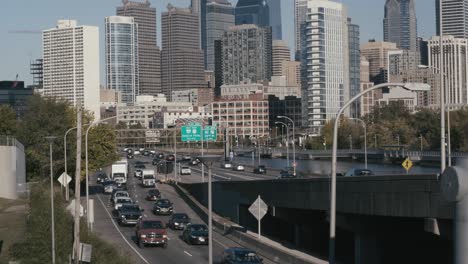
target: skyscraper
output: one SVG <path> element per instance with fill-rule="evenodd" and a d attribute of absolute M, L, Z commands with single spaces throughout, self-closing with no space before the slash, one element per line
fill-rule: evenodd
<path fill-rule="evenodd" d="M 168 5 L 168 10 L 162 13 L 162 60 L 163 92 L 169 99 L 173 91 L 200 88 L 205 87 L 204 74 L 203 52 L 200 48 L 199 25 L 199 20 L 198 13 L 193 13 L 191 9 L 187 8 L 178 8 Z"/>
<path fill-rule="evenodd" d="M 468 0 L 443 0 L 442 5 L 443 35 L 451 35 L 457 38 L 468 38 Z M 440 35 L 440 10 L 439 6 L 440 4 L 439 0 L 435 0 L 436 7 L 436 29 L 437 35 Z"/>
<path fill-rule="evenodd" d="M 105 17 L 105 46 L 106 56 L 105 55 L 106 66 L 107 88 L 121 92 L 122 102 L 127 103 L 131 103 L 135 102 L 136 98 L 139 94 L 138 44 L 138 27 L 133 17 L 115 16 Z"/>
<path fill-rule="evenodd" d="M 307 79 L 303 88 L 303 124 L 312 128 L 317 134 L 326 122 L 335 118 L 338 111 L 349 98 L 349 67 L 347 13 L 345 7 L 340 3 L 327 0 L 309 0 L 307 4 L 308 13 L 307 14 L 306 26 L 300 27 L 304 30 L 305 38 L 305 44 L 302 48 L 303 61 Z"/>
<path fill-rule="evenodd" d="M 272 72 L 273 76 L 282 76 L 282 62 L 285 61 L 290 61 L 290 50 L 286 42 L 282 40 L 274 40 L 272 43 Z"/>
<path fill-rule="evenodd" d="M 308 0 L 294 0 L 295 2 L 294 16 L 295 20 L 295 58 L 298 62 L 301 58 L 301 25 L 306 22 L 307 14 L 307 4 Z"/>
<path fill-rule="evenodd" d="M 143 3 L 130 1 L 126 0 L 122 0 L 122 6 L 117 8 L 117 16 L 128 16 L 134 18 L 134 22 L 138 24 L 138 61 L 140 94 L 145 95 L 155 95 L 162 92 L 161 83 L 161 55 L 159 47 L 157 46 L 156 13 L 156 9 L 151 7 L 149 0 L 145 0 Z"/>
<path fill-rule="evenodd" d="M 468 39 L 455 38 L 452 36 L 443 36 L 443 62 L 444 82 L 443 82 L 446 93 L 446 104 L 453 106 L 468 105 Z M 429 68 L 433 67 L 438 68 L 439 66 L 439 56 L 440 52 L 439 37 L 432 37 L 429 41 L 428 45 L 429 53 Z M 431 91 L 431 93 L 435 92 L 433 101 L 438 102 L 440 95 L 440 91 Z"/>
<path fill-rule="evenodd" d="M 376 84 L 383 83 L 387 81 L 386 76 L 387 67 L 388 63 L 388 52 L 394 50 L 398 50 L 395 43 L 383 42 L 376 42 L 372 40 L 366 43 L 360 45 L 360 49 L 361 55 L 365 57 L 369 63 L 369 67 L 370 81 Z"/>
<path fill-rule="evenodd" d="M 251 24 L 245 24 L 247 25 L 232 26 L 229 30 L 225 32 L 222 40 L 223 56 L 223 83 L 226 85 L 233 85 L 245 82 L 254 82 L 270 80 L 272 73 L 272 46 L 271 27 L 262 28 Z"/>
<path fill-rule="evenodd" d="M 209 70 L 214 71 L 215 69 L 214 46 L 214 42 L 221 39 L 225 31 L 229 29 L 229 27 L 233 26 L 235 21 L 234 12 L 234 7 L 226 0 L 208 0 L 208 3 L 206 5 L 206 39 L 204 42 L 203 51 L 204 49 L 206 69 Z"/>
<path fill-rule="evenodd" d="M 417 21 L 416 17 L 415 4 L 414 0 L 386 0 L 385 9 L 385 16 L 383 21 L 384 41 L 396 43 L 398 48 L 416 51 L 417 47 L 416 40 L 417 42 Z"/>
<path fill-rule="evenodd" d="M 95 120 L 100 120 L 100 115 L 99 88 L 100 82 L 99 69 L 99 32 L 97 27 L 91 26 L 78 26 L 76 20 L 59 20 L 56 28 L 49 29 L 43 31 L 43 83 L 44 95 L 50 97 L 54 97 L 65 100 L 76 106 L 77 102 L 81 102 L 82 106 L 93 113 Z"/>
<path fill-rule="evenodd" d="M 281 5 L 281 1 L 279 0 L 267 0 L 267 3 L 269 7 L 269 13 L 270 25 L 272 28 L 272 39 L 275 40 L 281 40 L 282 38 L 282 18 Z"/>
<path fill-rule="evenodd" d="M 348 25 L 349 59 L 349 79 L 350 97 L 354 97 L 356 95 L 360 92 L 360 66 L 361 62 L 360 53 L 360 33 L 359 26 L 351 23 L 351 18 L 348 18 Z M 359 101 L 357 101 L 350 107 L 350 112 L 352 117 L 359 117 L 360 108 L 359 105 Z"/>
<path fill-rule="evenodd" d="M 235 10 L 235 24 L 237 25 L 248 24 L 252 24 L 256 25 L 260 27 L 266 27 L 270 26 L 270 12 L 269 7 L 266 0 L 238 0 Z"/>

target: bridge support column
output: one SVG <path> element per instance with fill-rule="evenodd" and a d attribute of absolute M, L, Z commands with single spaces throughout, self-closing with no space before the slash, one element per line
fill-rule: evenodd
<path fill-rule="evenodd" d="M 354 253 L 355 259 L 354 263 L 359 264 L 370 264 L 381 263 L 380 251 L 379 248 L 378 241 L 377 237 L 369 234 L 361 233 L 356 233 L 354 239 Z"/>
<path fill-rule="evenodd" d="M 455 264 L 468 264 L 468 189 L 468 160 L 464 159 L 459 161 L 457 166 L 447 168 L 443 174 L 440 181 L 442 192 L 448 202 L 456 202 L 455 218 L 454 222 L 455 248 Z"/>

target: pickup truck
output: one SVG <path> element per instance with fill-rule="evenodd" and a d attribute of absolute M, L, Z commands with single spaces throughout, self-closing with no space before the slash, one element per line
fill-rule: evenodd
<path fill-rule="evenodd" d="M 149 244 L 154 245 L 162 245 L 163 248 L 167 248 L 168 242 L 167 233 L 166 229 L 164 225 L 161 221 L 157 220 L 151 220 L 148 219 L 144 220 L 140 220 L 136 227 L 136 234 L 135 234 L 137 241 L 139 247 L 142 248 Z"/>
<path fill-rule="evenodd" d="M 154 170 L 143 170 L 142 175 L 142 183 L 143 187 L 154 187 L 156 183 L 155 174 Z"/>

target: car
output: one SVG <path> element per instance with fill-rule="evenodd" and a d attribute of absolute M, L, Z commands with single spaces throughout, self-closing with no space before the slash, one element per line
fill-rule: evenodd
<path fill-rule="evenodd" d="M 197 159 L 194 159 L 190 161 L 189 164 L 189 165 L 193 166 L 197 166 L 199 163 Z"/>
<path fill-rule="evenodd" d="M 156 155 L 154 154 L 156 154 L 156 151 L 154 150 L 150 150 L 150 154 Z"/>
<path fill-rule="evenodd" d="M 128 205 L 133 203 L 132 199 L 129 197 L 117 197 L 114 204 L 114 209 L 117 210 L 124 205 Z"/>
<path fill-rule="evenodd" d="M 187 225 L 183 232 L 182 237 L 182 238 L 186 243 L 194 245 L 207 245 L 208 243 L 208 227 L 204 224 L 189 224 L 191 225 Z"/>
<path fill-rule="evenodd" d="M 130 153 L 128 154 L 127 155 L 127 159 L 134 159 L 134 155 Z"/>
<path fill-rule="evenodd" d="M 373 171 L 372 171 L 368 169 L 364 169 L 354 168 L 349 170 L 348 170 L 344 176 L 346 177 L 355 176 L 372 176 L 374 175 Z"/>
<path fill-rule="evenodd" d="M 150 154 L 151 153 L 147 150 L 146 150 L 144 151 L 143 152 L 143 156 L 149 156 Z"/>
<path fill-rule="evenodd" d="M 135 155 L 141 155 L 141 152 L 138 150 L 136 150 L 132 153 Z"/>
<path fill-rule="evenodd" d="M 143 248 L 147 245 L 160 245 L 164 248 L 167 248 L 168 242 L 167 232 L 165 227 L 161 220 L 144 219 L 146 220 L 141 220 L 137 223 L 136 228 L 135 235 L 139 248 Z"/>
<path fill-rule="evenodd" d="M 126 197 L 130 197 L 129 193 L 127 191 L 121 190 L 114 190 L 112 194 L 111 195 L 110 199 L 113 204 L 117 203 L 116 202 L 117 198 Z"/>
<path fill-rule="evenodd" d="M 168 224 L 166 225 L 170 228 L 174 230 L 183 230 L 186 226 L 190 224 L 191 220 L 187 214 L 183 213 L 174 213 L 169 220 Z"/>
<path fill-rule="evenodd" d="M 263 259 L 257 255 L 258 254 L 254 251 L 246 248 L 232 247 L 234 248 L 228 248 L 223 251 L 223 254 L 221 263 L 224 264 L 261 264 L 263 263 Z"/>
<path fill-rule="evenodd" d="M 128 154 L 132 154 L 133 152 L 134 151 L 130 148 L 128 148 L 127 151 Z"/>
<path fill-rule="evenodd" d="M 141 162 L 137 163 L 134 165 L 135 170 L 136 169 L 144 169 L 147 167 Z"/>
<path fill-rule="evenodd" d="M 125 152 L 129 153 L 128 152 L 129 148 L 125 147 L 124 147 L 122 151 Z"/>
<path fill-rule="evenodd" d="M 169 215 L 173 213 L 173 207 L 171 202 L 167 199 L 157 199 L 153 207 L 153 213 L 157 215 Z"/>
<path fill-rule="evenodd" d="M 238 165 L 234 165 L 232 169 L 235 171 L 245 171 L 245 167 L 243 165 L 237 164 Z"/>
<path fill-rule="evenodd" d="M 144 170 L 143 173 L 142 182 L 142 186 L 145 187 L 154 187 L 156 183 L 156 179 L 153 170 Z"/>
<path fill-rule="evenodd" d="M 192 159 L 190 155 L 187 154 L 182 156 L 182 161 L 190 161 Z"/>
<path fill-rule="evenodd" d="M 105 181 L 103 184 L 103 190 L 104 194 L 110 194 L 114 191 L 113 190 L 118 188 L 117 185 L 114 181 L 110 180 L 109 181 Z"/>
<path fill-rule="evenodd" d="M 165 156 L 164 153 L 158 153 L 156 156 L 156 158 L 160 160 L 164 159 Z"/>
<path fill-rule="evenodd" d="M 155 201 L 161 198 L 161 194 L 159 190 L 157 189 L 152 189 L 148 191 L 146 195 L 146 200 L 151 201 Z"/>
<path fill-rule="evenodd" d="M 289 167 L 288 167 L 284 169 L 283 168 L 280 172 L 280 175 L 277 177 L 280 179 L 297 178 L 296 177 L 294 174 L 293 168 Z"/>
<path fill-rule="evenodd" d="M 166 161 L 174 161 L 175 159 L 175 155 L 171 154 L 170 154 L 166 156 Z"/>
<path fill-rule="evenodd" d="M 160 160 L 156 158 L 152 160 L 152 165 L 157 165 L 160 161 Z"/>
<path fill-rule="evenodd" d="M 141 152 L 144 152 L 145 150 L 145 148 L 139 148 L 140 153 Z"/>
<path fill-rule="evenodd" d="M 117 220 L 119 225 L 136 225 L 138 222 L 142 217 L 142 213 L 143 209 L 142 209 L 137 205 L 133 204 L 129 205 L 125 204 L 126 205 L 121 206 L 118 210 Z"/>
<path fill-rule="evenodd" d="M 180 171 L 180 175 L 191 175 L 191 169 L 189 167 L 185 166 L 181 167 Z"/>
<path fill-rule="evenodd" d="M 256 174 L 266 174 L 266 167 L 264 165 L 260 165 L 258 166 L 255 168 L 254 168 L 253 172 Z"/>
<path fill-rule="evenodd" d="M 136 169 L 134 172 L 134 177 L 138 178 L 142 178 L 143 172 L 143 170 L 141 169 Z"/>
<path fill-rule="evenodd" d="M 99 172 L 96 177 L 96 181 L 97 183 L 101 183 L 101 182 L 106 180 L 107 178 L 108 180 L 108 175 L 107 177 L 106 173 L 102 172 Z"/>
<path fill-rule="evenodd" d="M 233 167 L 231 163 L 222 163 L 221 166 L 221 168 L 228 169 L 232 169 L 232 167 Z"/>

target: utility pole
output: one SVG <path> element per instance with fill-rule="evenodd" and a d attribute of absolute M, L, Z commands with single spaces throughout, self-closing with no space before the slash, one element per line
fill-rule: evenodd
<path fill-rule="evenodd" d="M 81 103 L 79 100 L 77 103 L 77 131 L 76 160 L 75 183 L 75 203 L 74 226 L 74 263 L 79 264 L 80 253 L 80 208 L 81 204 L 80 197 L 80 187 L 81 165 L 81 157 L 82 119 L 82 114 Z"/>

